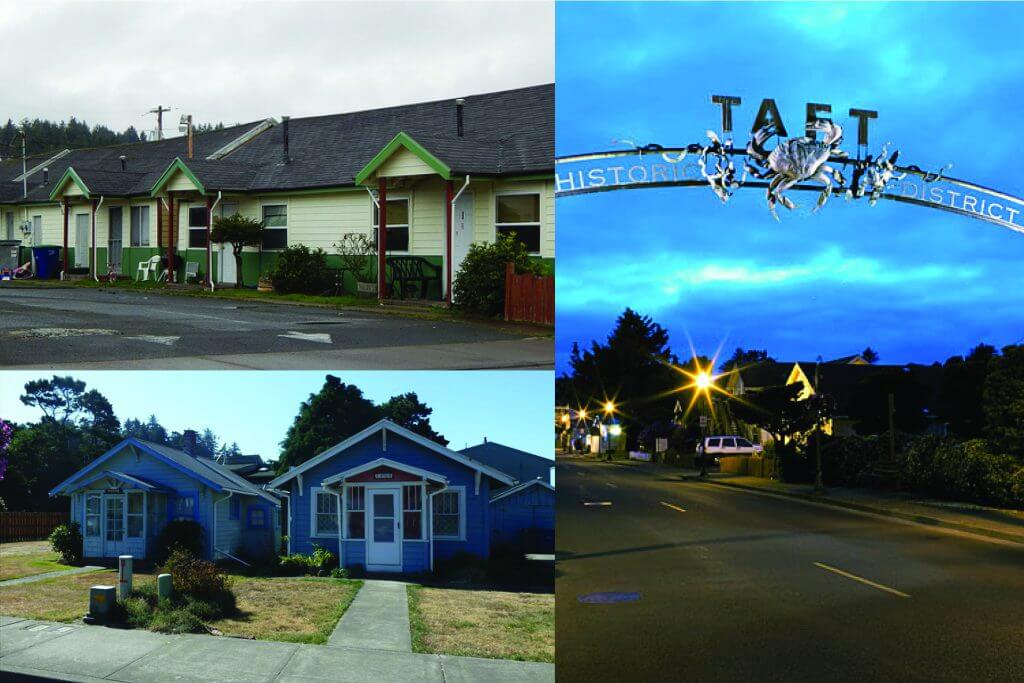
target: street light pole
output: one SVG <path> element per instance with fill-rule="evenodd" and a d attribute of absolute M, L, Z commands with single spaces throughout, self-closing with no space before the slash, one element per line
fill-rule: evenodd
<path fill-rule="evenodd" d="M 814 385 L 815 391 L 815 409 L 816 413 L 815 434 L 816 470 L 815 492 L 820 493 L 824 492 L 821 455 L 821 425 L 823 414 L 824 398 L 820 390 L 820 365 L 823 358 L 819 355 L 816 360 Z"/>

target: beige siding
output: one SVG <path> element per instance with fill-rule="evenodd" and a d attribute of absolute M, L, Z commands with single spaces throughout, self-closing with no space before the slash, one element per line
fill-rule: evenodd
<path fill-rule="evenodd" d="M 185 174 L 178 170 L 173 173 L 170 179 L 163 189 L 165 191 L 193 191 L 197 190 L 196 185 Z"/>
<path fill-rule="evenodd" d="M 376 174 L 380 177 L 390 177 L 420 175 L 429 175 L 437 173 L 431 167 L 414 154 L 403 147 L 394 152 L 377 170 Z"/>

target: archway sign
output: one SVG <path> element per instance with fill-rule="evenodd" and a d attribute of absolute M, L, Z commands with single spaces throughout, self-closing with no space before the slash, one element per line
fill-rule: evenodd
<path fill-rule="evenodd" d="M 791 138 L 773 98 L 762 100 L 745 147 L 735 148 L 733 138 L 733 109 L 741 105 L 740 97 L 715 95 L 710 100 L 721 109 L 721 134 L 708 129 L 706 142 L 676 147 L 620 141 L 630 145 L 630 149 L 602 151 L 561 157 L 557 159 L 556 196 L 568 196 L 625 189 L 665 187 L 709 187 L 723 204 L 742 188 L 764 188 L 769 211 L 778 220 L 778 204 L 790 210 L 796 206 L 788 194 L 794 191 L 818 192 L 815 212 L 822 208 L 833 194 L 851 201 L 865 199 L 873 207 L 880 198 L 944 211 L 989 222 L 1024 234 L 1024 200 L 1004 192 L 945 175 L 951 164 L 932 173 L 914 165 L 899 165 L 899 151 L 890 152 L 888 142 L 874 155 L 868 150 L 869 121 L 878 117 L 877 111 L 851 108 L 848 115 L 857 122 L 857 150 L 855 158 L 841 148 L 844 127 L 827 116 L 832 112 L 829 104 L 807 103 L 804 135 Z"/>

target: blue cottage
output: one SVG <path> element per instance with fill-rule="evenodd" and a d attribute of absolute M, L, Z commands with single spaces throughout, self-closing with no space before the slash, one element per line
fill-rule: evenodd
<path fill-rule="evenodd" d="M 186 430 L 184 451 L 134 438 L 127 438 L 51 490 L 50 497 L 61 495 L 70 497 L 70 519 L 82 525 L 84 558 L 110 558 L 129 553 L 140 560 L 156 556 L 156 541 L 168 521 L 183 519 L 196 521 L 203 530 L 203 556 L 208 559 L 236 558 L 240 555 L 258 556 L 277 552 L 280 536 L 278 499 L 213 459 L 195 455 L 195 431 Z"/>
<path fill-rule="evenodd" d="M 343 567 L 363 566 L 369 571 L 411 573 L 433 570 L 435 563 L 463 551 L 485 557 L 489 556 L 492 537 L 491 498 L 496 492 L 516 485 L 516 480 L 505 472 L 445 447 L 388 420 L 380 421 L 274 479 L 267 487 L 288 498 L 287 530 L 289 553 L 311 553 L 315 543 L 338 553 Z"/>

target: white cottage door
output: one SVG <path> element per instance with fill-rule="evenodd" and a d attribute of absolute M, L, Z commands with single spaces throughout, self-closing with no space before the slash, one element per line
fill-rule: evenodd
<path fill-rule="evenodd" d="M 108 214 L 108 266 L 113 272 L 121 274 L 122 270 L 122 252 L 123 242 L 122 227 L 123 207 L 110 207 Z"/>
<path fill-rule="evenodd" d="M 367 568 L 383 571 L 399 571 L 401 562 L 401 536 L 399 526 L 399 489 L 376 489 L 367 489 L 371 519 L 367 544 Z"/>
<path fill-rule="evenodd" d="M 75 214 L 75 251 L 74 258 L 76 267 L 88 267 L 89 263 L 90 219 L 90 214 Z"/>
<path fill-rule="evenodd" d="M 452 277 L 454 281 L 462 262 L 467 254 L 473 241 L 474 229 L 474 199 L 473 194 L 467 191 L 462 194 L 454 205 L 454 216 L 452 240 Z"/>
<path fill-rule="evenodd" d="M 103 557 L 115 557 L 125 553 L 125 521 L 124 496 L 120 494 L 103 495 L 103 513 L 102 517 L 103 523 L 102 536 L 104 543 Z"/>
<path fill-rule="evenodd" d="M 218 269 L 219 283 L 234 285 L 237 281 L 237 270 L 233 250 L 233 246 L 229 243 L 221 243 L 218 249 Z M 220 205 L 221 217 L 230 217 L 238 213 L 238 203 L 225 201 Z"/>

